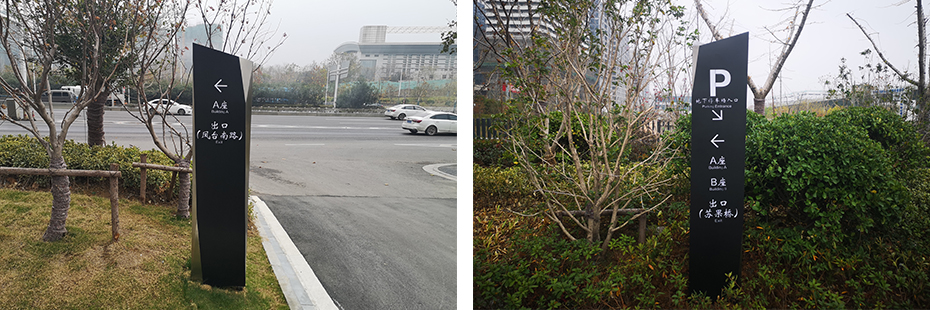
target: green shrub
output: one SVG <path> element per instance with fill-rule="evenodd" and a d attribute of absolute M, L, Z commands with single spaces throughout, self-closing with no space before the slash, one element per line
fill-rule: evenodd
<path fill-rule="evenodd" d="M 46 151 L 36 139 L 29 136 L 19 135 L 17 136 L 0 136 L 0 166 L 7 167 L 42 168 L 49 168 L 49 158 Z M 40 186 L 48 186 L 49 182 L 49 177 L 43 176 L 21 175 L 18 176 L 2 176 L 6 179 L 12 177 L 18 182 L 22 184 L 36 184 Z"/>
<path fill-rule="evenodd" d="M 476 209 L 500 207 L 507 209 L 520 210 L 533 207 L 537 202 L 531 185 L 526 178 L 525 172 L 518 166 L 507 168 L 492 167 L 486 168 L 475 164 L 473 172 L 473 202 Z"/>
<path fill-rule="evenodd" d="M 504 143 L 504 141 L 499 139 L 495 139 L 491 140 L 474 140 L 474 147 L 473 157 L 474 163 L 486 167 L 502 167 L 504 168 L 511 167 L 517 164 L 516 158 Z"/>
<path fill-rule="evenodd" d="M 687 251 L 682 251 L 687 235 L 687 205 L 674 203 L 663 214 L 658 214 L 652 220 L 665 227 L 644 243 L 638 243 L 632 233 L 622 234 L 611 240 L 609 250 L 603 252 L 598 245 L 590 245 L 585 240 L 570 241 L 558 236 L 558 226 L 554 224 L 530 230 L 523 226 L 511 238 L 508 249 L 488 248 L 476 245 L 474 253 L 474 304 L 476 309 L 533 309 L 656 308 L 707 308 L 711 303 L 693 304 L 687 293 Z M 494 256 L 501 251 L 507 255 Z"/>
<path fill-rule="evenodd" d="M 755 113 L 747 113 L 746 162 L 746 190 L 747 200 L 756 202 L 751 209 L 771 221 L 776 221 L 805 230 L 827 243 L 842 241 L 852 242 L 855 237 L 887 235 L 892 231 L 886 228 L 903 219 L 910 195 L 902 181 L 910 179 L 912 169 L 930 165 L 930 150 L 923 145 L 913 128 L 897 115 L 885 109 L 873 107 L 844 109 L 822 118 L 809 113 L 782 115 L 770 121 Z M 691 120 L 689 115 L 680 118 L 675 129 L 667 135 L 672 146 L 682 149 L 682 155 L 674 161 L 672 171 L 681 175 L 685 181 L 690 177 L 690 136 Z M 683 192 L 689 191 L 689 182 L 678 182 L 676 186 Z M 867 235 L 873 227 L 878 227 L 881 234 Z"/>
<path fill-rule="evenodd" d="M 826 244 L 855 241 L 857 237 L 865 237 L 874 228 L 882 229 L 900 221 L 907 196 L 906 189 L 893 173 L 891 155 L 882 148 L 880 143 L 870 139 L 865 129 L 838 118 L 821 118 L 809 112 L 781 116 L 759 126 L 747 135 L 746 178 L 746 195 L 759 202 L 752 208 L 762 216 L 780 220 L 808 231 L 809 236 L 815 236 Z"/>
<path fill-rule="evenodd" d="M 93 146 L 68 140 L 64 145 L 63 154 L 68 169 L 85 170 L 110 170 L 110 163 L 117 163 L 122 175 L 119 182 L 123 194 L 135 194 L 139 192 L 141 178 L 139 168 L 132 167 L 132 162 L 137 162 L 141 160 L 141 154 L 148 154 L 147 162 L 155 164 L 174 166 L 173 162 L 162 153 L 154 150 L 142 151 L 135 147 L 128 148 L 115 145 Z M 0 166 L 9 167 L 36 168 L 49 168 L 48 154 L 40 143 L 34 137 L 22 135 L 12 136 L 0 136 Z M 170 172 L 149 169 L 147 173 L 147 192 L 158 193 L 165 191 L 169 186 L 171 176 Z M 21 186 L 49 186 L 49 176 L 38 176 L 18 175 L 12 176 Z M 72 184 L 108 184 L 108 178 L 90 177 L 72 177 Z"/>
<path fill-rule="evenodd" d="M 883 107 L 874 106 L 872 107 L 855 107 L 839 110 L 827 115 L 826 118 L 839 122 L 862 128 L 866 130 L 870 139 L 881 144 L 882 148 L 887 151 L 896 173 L 904 173 L 910 169 L 930 167 L 930 148 L 926 147 L 914 127 L 897 114 Z"/>
<path fill-rule="evenodd" d="M 569 241 L 550 235 L 515 240 L 512 255 L 507 260 L 490 263 L 485 262 L 483 250 L 478 250 L 475 256 L 475 307 L 483 309 L 511 309 L 527 307 L 537 309 L 570 308 L 592 303 L 609 292 L 610 286 L 604 287 L 600 286 L 596 268 L 588 262 L 600 252 L 600 248 L 583 241 Z"/>
<path fill-rule="evenodd" d="M 930 201 L 930 168 L 917 168 L 909 171 L 903 178 L 906 182 L 906 186 L 910 195 L 910 203 L 906 205 L 904 212 L 903 219 L 899 226 L 902 233 L 899 239 L 909 248 L 920 251 L 924 257 L 930 257 L 930 247 L 922 246 L 922 241 L 930 240 Z"/>

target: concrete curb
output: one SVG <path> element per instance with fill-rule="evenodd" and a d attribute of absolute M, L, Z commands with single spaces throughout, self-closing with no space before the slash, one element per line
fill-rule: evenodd
<path fill-rule="evenodd" d="M 457 182 L 456 175 L 452 175 L 441 171 L 438 169 L 445 166 L 456 165 L 456 163 L 448 163 L 444 164 L 435 164 L 424 166 L 423 169 L 430 174 L 445 178 Z"/>
<path fill-rule="evenodd" d="M 290 309 L 318 309 L 335 310 L 339 309 L 323 287 L 306 261 L 265 203 L 256 196 L 250 196 L 250 201 L 253 205 L 253 213 L 256 219 L 256 225 L 262 238 L 263 246 L 284 294 Z"/>

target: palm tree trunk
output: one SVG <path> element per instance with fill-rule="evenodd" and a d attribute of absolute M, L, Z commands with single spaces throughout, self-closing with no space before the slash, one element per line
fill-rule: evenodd
<path fill-rule="evenodd" d="M 51 192 L 53 197 L 53 201 L 50 222 L 43 236 L 43 241 L 57 241 L 64 237 L 67 233 L 65 226 L 70 206 L 70 180 L 68 176 L 51 176 Z M 55 155 L 51 156 L 50 169 L 65 169 L 67 166 L 60 151 Z"/>

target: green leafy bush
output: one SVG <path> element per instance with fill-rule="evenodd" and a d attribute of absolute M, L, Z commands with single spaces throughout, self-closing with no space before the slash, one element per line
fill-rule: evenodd
<path fill-rule="evenodd" d="M 475 273 L 473 280 L 475 307 L 479 309 L 572 309 L 615 308 L 707 308 L 711 303 L 702 298 L 692 299 L 687 294 L 687 251 L 681 249 L 687 242 L 687 205 L 678 203 L 668 208 L 666 213 L 657 215 L 654 221 L 664 227 L 644 243 L 638 243 L 632 233 L 621 234 L 611 241 L 607 252 L 582 240 L 571 241 L 558 237 L 556 224 L 536 228 L 524 226 L 508 238 L 509 246 L 505 249 L 481 246 L 475 239 L 474 269 Z M 494 255 L 503 252 L 507 255 Z"/>
<path fill-rule="evenodd" d="M 825 118 L 865 129 L 870 139 L 881 144 L 882 148 L 887 151 L 887 155 L 892 159 L 892 166 L 896 173 L 903 173 L 912 169 L 930 167 L 930 151 L 920 139 L 920 134 L 914 130 L 914 127 L 897 114 L 883 107 L 875 106 L 871 107 L 855 107 L 843 109 L 828 114 Z"/>
<path fill-rule="evenodd" d="M 887 228 L 903 218 L 910 196 L 903 181 L 911 179 L 911 169 L 930 166 L 930 150 L 922 144 L 913 127 L 892 112 L 878 107 L 843 109 L 821 118 L 809 113 L 782 115 L 770 121 L 755 113 L 747 113 L 746 162 L 746 193 L 748 200 L 757 201 L 752 209 L 770 220 L 797 227 L 821 238 L 826 243 L 845 241 L 852 242 L 856 237 L 877 236 L 867 234 L 876 226 L 884 236 L 892 232 Z M 691 120 L 689 115 L 680 118 L 675 129 L 667 135 L 672 146 L 682 149 L 682 155 L 674 161 L 673 172 L 678 173 L 687 181 L 690 174 L 690 137 Z M 689 183 L 684 181 L 676 184 L 682 192 L 688 191 Z"/>
<path fill-rule="evenodd" d="M 503 168 L 495 167 L 484 168 L 476 164 L 473 169 L 473 190 L 474 204 L 477 209 L 486 208 L 502 207 L 506 209 L 520 210 L 533 207 L 537 200 L 522 168 L 518 167 Z"/>
<path fill-rule="evenodd" d="M 509 260 L 487 263 L 482 258 L 486 253 L 476 253 L 474 279 L 476 308 L 501 309 L 510 309 L 527 307 L 538 309 L 569 308 L 591 303 L 609 292 L 610 286 L 604 287 L 598 285 L 597 270 L 587 263 L 600 252 L 600 248 L 583 241 L 569 241 L 551 235 L 515 240 L 512 255 Z"/>
<path fill-rule="evenodd" d="M 492 140 L 474 140 L 473 150 L 473 157 L 474 163 L 486 167 L 502 167 L 504 168 L 511 167 L 517 164 L 516 159 L 512 153 L 509 150 L 502 140 L 498 139 Z"/>
<path fill-rule="evenodd" d="M 173 162 L 162 153 L 154 150 L 142 151 L 136 147 L 126 148 L 114 144 L 103 146 L 91 146 L 69 140 L 64 144 L 63 153 L 68 169 L 85 170 L 110 170 L 110 163 L 117 163 L 122 176 L 119 183 L 122 190 L 121 195 L 139 193 L 141 177 L 139 168 L 132 167 L 132 162 L 139 162 L 142 154 L 148 154 L 147 162 L 155 164 L 174 166 Z M 47 153 L 41 144 L 34 137 L 22 135 L 12 136 L 0 136 L 0 166 L 9 167 L 36 168 L 49 168 L 49 159 Z M 170 172 L 149 169 L 147 173 L 147 192 L 159 193 L 168 189 L 171 176 Z M 37 176 L 19 175 L 10 177 L 23 186 L 47 186 L 49 182 L 49 176 Z M 92 184 L 96 183 L 107 184 L 108 178 L 90 177 L 72 177 L 72 184 Z"/>
<path fill-rule="evenodd" d="M 907 199 L 906 189 L 893 173 L 891 155 L 883 149 L 880 143 L 870 139 L 865 129 L 838 118 L 821 118 L 809 112 L 781 116 L 759 126 L 747 135 L 746 178 L 746 195 L 760 202 L 752 209 L 762 216 L 784 221 L 787 225 L 800 227 L 826 244 L 854 241 L 875 229 L 887 232 L 886 228 L 901 220 L 903 207 Z"/>

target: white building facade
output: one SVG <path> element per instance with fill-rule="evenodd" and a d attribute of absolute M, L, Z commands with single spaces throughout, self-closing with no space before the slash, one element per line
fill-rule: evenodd
<path fill-rule="evenodd" d="M 442 52 L 441 32 L 448 31 L 449 27 L 392 27 L 380 25 L 362 27 L 358 42 L 346 42 L 334 50 L 336 54 L 355 54 L 359 62 L 360 69 L 359 73 L 370 81 L 385 81 L 438 80 L 455 79 L 456 69 L 456 55 Z M 436 42 L 386 42 L 387 33 L 435 33 Z M 332 75 L 331 80 L 336 78 Z M 450 47 L 455 48 L 455 44 Z"/>

